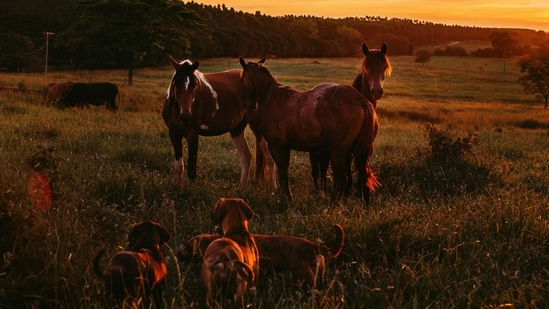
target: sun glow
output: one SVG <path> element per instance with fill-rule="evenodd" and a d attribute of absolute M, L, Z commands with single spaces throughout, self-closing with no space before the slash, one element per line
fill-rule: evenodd
<path fill-rule="evenodd" d="M 259 12 L 272 16 L 295 15 L 307 15 L 337 18 L 370 16 L 408 19 L 452 25 L 503 28 L 522 28 L 549 32 L 549 2 L 545 0 L 488 0 L 484 1 L 472 0 L 447 1 L 431 0 L 390 0 L 382 1 L 342 0 L 338 1 L 328 0 L 319 0 L 293 1 L 283 0 L 274 2 L 268 1 L 234 0 L 230 1 L 208 0 L 201 3 L 212 5 L 224 4 L 228 8 L 233 8 L 238 11 L 253 13 Z"/>

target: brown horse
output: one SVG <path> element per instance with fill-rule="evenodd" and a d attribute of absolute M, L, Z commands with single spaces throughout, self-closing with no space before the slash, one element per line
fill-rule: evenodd
<path fill-rule="evenodd" d="M 384 41 L 380 49 L 369 49 L 367 45 L 363 42 L 361 47 L 364 58 L 358 74 L 353 82 L 352 86 L 363 94 L 372 105 L 376 108 L 378 100 L 382 98 L 384 93 L 383 85 L 385 77 L 391 74 L 392 68 L 391 64 L 387 55 L 387 46 Z M 316 151 L 309 153 L 312 176 L 314 181 L 315 189 L 319 191 L 327 192 L 326 187 L 326 177 L 329 164 L 329 155 L 325 149 L 324 150 Z M 352 178 L 350 166 L 348 168 L 348 179 Z M 351 181 L 347 185 L 346 192 L 350 189 Z M 330 84 L 326 83 L 315 86 L 319 87 Z"/>
<path fill-rule="evenodd" d="M 243 99 L 244 91 L 240 78 L 240 70 L 231 70 L 209 74 L 203 74 L 197 70 L 199 63 L 186 60 L 179 62 L 168 55 L 168 59 L 175 71 L 169 86 L 162 113 L 164 121 L 169 131 L 169 135 L 175 154 L 175 163 L 176 181 L 178 185 L 182 185 L 183 162 L 182 149 L 182 138 L 186 139 L 188 146 L 188 154 L 187 175 L 190 180 L 196 179 L 196 168 L 199 136 L 216 136 L 229 132 L 239 156 L 241 167 L 240 187 L 246 187 L 252 157 L 244 136 L 244 130 L 247 124 L 245 115 L 249 111 L 245 108 Z"/>
<path fill-rule="evenodd" d="M 350 86 L 342 85 L 330 85 L 302 92 L 281 85 L 264 65 L 265 57 L 257 63 L 247 62 L 240 56 L 240 62 L 243 68 L 241 79 L 245 89 L 245 104 L 252 110 L 257 109 L 259 120 L 259 133 L 268 143 L 268 148 L 278 168 L 279 182 L 285 196 L 291 201 L 291 194 L 288 181 L 288 173 L 290 150 L 305 151 L 328 149 L 333 172 L 335 189 L 332 196 L 332 204 L 337 202 L 347 183 L 346 166 L 350 163 L 351 155 L 355 155 L 355 161 L 358 167 L 358 175 L 364 200 L 368 200 L 369 190 L 374 190 L 378 183 L 368 164 L 377 130 L 377 117 L 374 109 L 358 91 Z"/>

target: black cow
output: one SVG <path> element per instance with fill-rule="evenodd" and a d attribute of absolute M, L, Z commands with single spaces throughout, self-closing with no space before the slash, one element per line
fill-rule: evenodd
<path fill-rule="evenodd" d="M 72 88 L 71 92 L 58 102 L 61 107 L 67 107 L 76 106 L 81 108 L 85 105 L 87 106 L 90 104 L 97 106 L 105 104 L 107 108 L 114 111 L 118 108 L 115 101 L 118 94 L 118 101 L 120 102 L 119 92 L 117 86 L 111 83 L 93 83 L 89 84 L 83 83 L 75 83 Z"/>

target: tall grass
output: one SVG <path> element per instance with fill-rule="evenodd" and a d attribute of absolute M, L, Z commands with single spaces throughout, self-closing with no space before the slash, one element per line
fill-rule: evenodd
<path fill-rule="evenodd" d="M 201 138 L 198 161 L 198 179 L 181 189 L 174 187 L 173 152 L 160 114 L 164 93 L 173 71 L 168 67 L 137 70 L 133 86 L 125 85 L 125 71 L 51 72 L 48 81 L 112 81 L 120 87 L 122 103 L 116 114 L 100 108 L 58 110 L 44 102 L 39 94 L 0 93 L 0 252 L 0 308 L 100 308 L 104 303 L 103 284 L 89 268 L 94 254 L 102 247 L 112 254 L 124 247 L 129 225 L 146 219 L 160 222 L 174 235 L 164 251 L 168 260 L 168 288 L 166 292 L 167 308 L 196 308 L 204 299 L 200 281 L 200 265 L 178 263 L 174 254 L 188 238 L 200 233 L 213 232 L 209 214 L 212 204 L 221 197 L 243 197 L 257 213 L 249 228 L 255 233 L 272 233 L 303 236 L 313 240 L 331 242 L 331 224 L 340 222 L 347 232 L 342 256 L 328 264 L 325 289 L 308 298 L 295 292 L 288 273 L 262 278 L 247 300 L 257 308 L 405 308 L 426 307 L 449 308 L 481 308 L 505 306 L 542 308 L 549 305 L 549 226 L 549 165 L 546 154 L 549 147 L 547 112 L 524 95 L 516 82 L 517 73 L 509 61 L 504 72 L 502 59 L 435 58 L 425 66 L 414 64 L 411 57 L 393 57 L 394 74 L 386 80 L 386 97 L 377 104 L 381 124 L 371 164 L 384 186 L 372 195 L 371 205 L 366 209 L 352 197 L 335 207 L 329 207 L 329 199 L 314 192 L 305 153 L 291 152 L 290 183 L 295 200 L 286 211 L 280 212 L 281 197 L 271 193 L 267 184 L 251 179 L 247 188 L 238 189 L 239 171 L 238 157 L 229 136 Z M 266 64 L 281 82 L 303 90 L 323 81 L 350 83 L 358 70 L 360 59 L 270 59 Z M 37 171 L 49 179 L 53 194 L 52 208 L 43 211 L 29 193 L 28 182 Z M 22 81 L 31 89 L 47 83 L 41 74 L 1 74 L 0 84 L 12 86 Z M 236 59 L 201 60 L 201 71 L 209 72 L 239 67 Z M 439 157 L 446 144 L 457 145 L 458 155 Z M 471 132 L 477 136 L 476 144 L 460 144 Z M 254 148 L 252 132 L 246 131 L 248 143 Z"/>

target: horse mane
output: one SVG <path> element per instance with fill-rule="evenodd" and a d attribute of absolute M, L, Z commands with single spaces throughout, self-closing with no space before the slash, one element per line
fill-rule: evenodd
<path fill-rule="evenodd" d="M 273 84 L 280 87 L 284 87 L 272 74 L 268 68 L 261 63 L 259 63 L 258 66 L 259 70 L 266 74 L 267 76 L 264 78 L 266 79 L 268 78 Z"/>
<path fill-rule="evenodd" d="M 195 82 L 198 87 L 204 86 L 208 88 L 212 94 L 215 100 L 217 106 L 217 93 L 205 77 L 203 73 L 198 70 L 194 70 L 193 74 L 194 76 L 194 84 Z M 172 76 L 172 81 L 177 77 L 182 74 L 186 74 L 187 72 L 183 73 L 184 69 L 192 65 L 192 63 L 188 58 L 180 62 L 181 67 L 175 72 L 173 78 Z"/>
<path fill-rule="evenodd" d="M 383 56 L 386 63 L 387 63 L 388 67 L 385 73 L 387 77 L 388 76 L 391 76 L 392 70 L 392 66 L 390 61 L 386 54 L 381 56 Z M 365 73 L 367 67 L 367 63 L 368 59 L 372 59 L 365 55 L 361 67 L 359 71 L 359 74 L 362 75 Z M 381 54 L 381 51 L 377 49 L 373 49 L 369 51 L 379 53 Z"/>
<path fill-rule="evenodd" d="M 219 109 L 219 107 L 217 99 L 217 93 L 213 88 L 209 82 L 201 72 L 197 70 L 194 71 L 195 78 L 196 78 L 198 82 L 197 83 L 199 87 L 202 86 L 206 86 L 210 91 L 216 103 L 216 108 Z"/>

